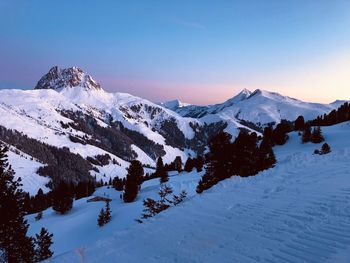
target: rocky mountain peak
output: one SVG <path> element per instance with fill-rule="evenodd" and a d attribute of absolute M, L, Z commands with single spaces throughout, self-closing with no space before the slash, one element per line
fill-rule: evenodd
<path fill-rule="evenodd" d="M 50 89 L 59 90 L 65 88 L 78 87 L 82 87 L 88 89 L 96 90 L 101 89 L 101 86 L 89 75 L 84 72 L 81 68 L 77 67 L 73 67 L 62 69 L 57 66 L 55 66 L 50 69 L 48 73 L 43 76 L 38 82 L 35 89 Z"/>

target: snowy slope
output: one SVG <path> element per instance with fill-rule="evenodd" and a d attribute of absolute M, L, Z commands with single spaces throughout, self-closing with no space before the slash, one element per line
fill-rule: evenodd
<path fill-rule="evenodd" d="M 139 219 L 143 209 L 142 200 L 149 197 L 157 199 L 157 193 L 159 189 L 159 179 L 155 179 L 146 182 L 142 185 L 142 189 L 134 203 L 126 204 L 119 198 L 121 193 L 113 189 L 115 188 L 101 187 L 93 194 L 96 196 L 104 196 L 112 199 L 111 205 L 112 216 L 113 220 L 102 228 L 98 227 L 97 222 L 97 217 L 100 210 L 104 205 L 104 202 L 87 202 L 91 197 L 78 200 L 74 202 L 73 209 L 66 215 L 60 216 L 50 208 L 43 212 L 43 219 L 39 221 L 34 220 L 35 215 L 28 216 L 30 227 L 29 232 L 32 234 L 37 233 L 41 227 L 47 227 L 54 235 L 55 242 L 53 246 L 54 251 L 57 255 L 73 249 L 93 245 L 98 239 L 111 237 L 111 233 L 128 231 L 129 229 L 137 224 L 135 219 Z M 179 175 L 173 172 L 174 176 L 170 176 L 169 185 L 175 189 L 174 193 L 178 195 L 181 190 L 187 191 L 191 197 L 195 194 L 195 188 L 201 175 L 195 172 L 189 173 L 184 172 Z"/>
<path fill-rule="evenodd" d="M 183 174 L 172 177 L 171 182 L 176 190 L 185 189 L 189 191 L 189 198 L 179 206 L 168 210 L 143 224 L 130 223 L 131 217 L 125 219 L 131 214 L 134 219 L 141 209 L 140 199 L 148 196 L 152 197 L 157 190 L 155 181 L 150 181 L 142 187 L 141 195 L 137 202 L 129 205 L 120 203 L 114 192 L 108 192 L 105 188 L 99 189 L 114 197 L 112 202 L 113 220 L 103 228 L 99 230 L 96 225 L 97 214 L 101 204 L 89 205 L 81 201 L 70 215 L 60 217 L 46 210 L 43 221 L 33 222 L 33 216 L 29 217 L 31 234 L 35 232 L 43 225 L 55 233 L 56 229 L 69 228 L 63 233 L 57 233 L 56 254 L 49 262 L 144 262 L 344 262 L 348 262 L 350 255 L 350 179 L 350 140 L 347 139 L 350 133 L 350 122 L 322 129 L 326 139 L 333 151 L 327 155 L 313 155 L 313 151 L 321 146 L 313 144 L 301 144 L 299 136 L 295 133 L 290 133 L 290 138 L 286 145 L 276 147 L 275 151 L 278 161 L 276 167 L 247 178 L 233 177 L 224 181 L 201 195 L 193 194 L 198 176 L 194 174 Z M 81 232 L 81 241 L 71 232 L 75 221 L 80 223 L 77 228 L 86 228 Z M 71 252 L 57 255 L 69 248 Z M 75 241 L 71 243 L 72 236 Z"/>
<path fill-rule="evenodd" d="M 45 194 L 51 190 L 46 186 L 51 180 L 47 177 L 39 176 L 36 172 L 39 167 L 43 166 L 45 165 L 39 162 L 39 161 L 11 146 L 9 146 L 9 150 L 7 154 L 8 156 L 8 160 L 11 166 L 15 173 L 15 179 L 21 178 L 22 188 L 25 192 L 27 192 L 32 196 L 36 195 L 40 187 Z"/>
<path fill-rule="evenodd" d="M 256 90 L 246 99 L 239 102 L 233 107 L 226 108 L 218 114 L 222 114 L 236 116 L 236 118 L 252 122 L 258 124 L 264 124 L 272 122 L 278 123 L 283 119 L 294 121 L 298 116 L 302 115 L 307 120 L 313 119 L 320 115 L 327 113 L 339 106 L 332 104 L 307 103 L 289 97 L 283 96 L 277 93 L 260 90 Z"/>

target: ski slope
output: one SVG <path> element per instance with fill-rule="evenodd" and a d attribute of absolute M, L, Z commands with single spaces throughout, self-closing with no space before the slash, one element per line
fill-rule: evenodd
<path fill-rule="evenodd" d="M 233 177 L 222 182 L 199 196 L 194 193 L 194 187 L 199 176 L 192 173 L 172 176 L 171 182 L 175 189 L 185 189 L 189 191 L 189 198 L 182 204 L 166 211 L 142 224 L 132 223 L 125 218 L 131 213 L 135 219 L 141 210 L 140 199 L 149 196 L 153 197 L 157 187 L 152 180 L 144 186 L 138 202 L 131 204 L 122 204 L 115 196 L 112 202 L 113 220 L 102 229 L 98 229 L 96 222 L 98 211 L 102 204 L 95 204 L 89 209 L 86 204 L 74 208 L 72 212 L 63 218 L 46 211 L 43 221 L 35 222 L 30 218 L 31 232 L 36 231 L 43 225 L 55 234 L 55 257 L 48 262 L 290 262 L 349 262 L 350 254 L 350 142 L 348 138 L 350 133 L 350 122 L 323 129 L 324 134 L 333 151 L 327 155 L 314 155 L 313 150 L 322 146 L 309 143 L 303 146 L 297 133 L 291 133 L 287 145 L 275 147 L 278 164 L 273 168 L 248 178 Z M 72 229 L 85 227 L 78 237 Z M 73 248 L 67 244 L 77 239 Z M 70 247 L 71 251 L 58 255 Z M 80 214 L 92 214 L 87 218 Z M 129 227 L 123 228 L 127 223 Z"/>

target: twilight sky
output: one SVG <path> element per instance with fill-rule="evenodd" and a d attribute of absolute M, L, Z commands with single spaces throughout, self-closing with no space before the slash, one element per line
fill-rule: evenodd
<path fill-rule="evenodd" d="M 308 101 L 330 102 L 336 99 L 350 99 L 350 0 L 245 0 L 240 1 L 228 0 L 191 0 L 161 1 L 141 0 L 116 1 L 62 0 L 58 1 L 38 0 L 0 0 L 0 88 L 16 88 L 31 89 L 41 77 L 54 65 L 62 67 L 79 66 L 95 78 L 108 91 L 126 92 L 155 101 L 178 98 L 182 101 L 201 104 L 221 102 L 231 97 L 244 88 L 252 90 L 259 88 L 274 91 Z"/>

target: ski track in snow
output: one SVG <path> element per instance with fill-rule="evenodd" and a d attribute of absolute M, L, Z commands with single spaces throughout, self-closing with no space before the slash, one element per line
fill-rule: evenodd
<path fill-rule="evenodd" d="M 288 263 L 301 262 L 317 263 L 322 262 L 349 262 L 350 248 L 350 143 L 348 137 L 350 131 L 350 122 L 323 129 L 327 142 L 331 145 L 332 153 L 321 156 L 312 154 L 314 150 L 322 145 L 309 144 L 301 145 L 300 138 L 296 133 L 291 134 L 287 145 L 274 148 L 279 162 L 276 167 L 262 172 L 256 176 L 247 178 L 233 177 L 220 183 L 201 195 L 195 195 L 193 188 L 186 202 L 175 208 L 170 209 L 142 224 L 136 224 L 127 230 L 117 231 L 96 241 L 94 245 L 60 255 L 48 262 L 271 262 L 284 262 Z M 181 178 L 186 182 L 186 174 L 171 178 L 181 185 Z M 155 188 L 150 180 L 142 191 L 146 191 Z M 111 225 L 118 224 L 118 214 L 124 212 L 120 210 L 113 218 Z M 175 183 L 173 188 L 180 189 Z"/>

